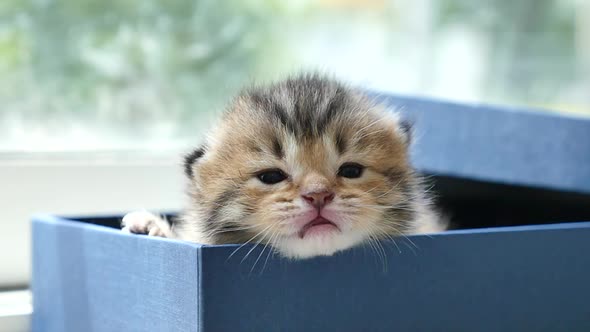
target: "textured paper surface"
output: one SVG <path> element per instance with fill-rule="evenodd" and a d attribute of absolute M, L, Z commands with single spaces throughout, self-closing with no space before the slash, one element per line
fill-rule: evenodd
<path fill-rule="evenodd" d="M 229 258 L 238 246 L 200 246 L 176 241 L 125 234 L 109 228 L 39 216 L 34 221 L 34 261 L 33 276 L 34 306 L 33 331 L 393 331 L 590 331 L 590 261 L 586 255 L 590 250 L 590 223 L 583 223 L 450 232 L 431 236 L 415 236 L 397 241 L 397 245 L 385 244 L 386 264 L 368 248 L 358 248 L 333 256 L 301 261 L 286 261 L 255 248 L 246 259 L 241 260 L 251 247 L 245 246 Z"/>

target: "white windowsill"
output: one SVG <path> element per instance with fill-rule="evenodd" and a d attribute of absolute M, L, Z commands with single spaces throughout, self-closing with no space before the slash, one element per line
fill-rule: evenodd
<path fill-rule="evenodd" d="M 30 331 L 30 322 L 32 311 L 32 299 L 30 291 L 26 290 L 21 290 L 19 291 L 10 291 L 0 292 L 0 332 L 23 332 Z"/>
<path fill-rule="evenodd" d="M 122 214 L 126 212 L 141 209 L 157 211 L 173 211 L 181 208 L 185 198 L 184 193 L 185 177 L 183 173 L 180 154 L 176 151 L 168 155 L 130 153 L 123 155 L 116 154 L 86 155 L 67 155 L 47 157 L 32 155 L 27 158 L 1 158 L 7 156 L 0 153 L 0 202 L 8 202 L 0 219 L 0 250 L 13 253 L 9 255 L 0 255 L 0 288 L 26 287 L 29 283 L 31 260 L 31 246 L 30 219 L 32 214 L 43 213 L 75 215 Z M 5 326 L 0 322 L 0 330 Z"/>

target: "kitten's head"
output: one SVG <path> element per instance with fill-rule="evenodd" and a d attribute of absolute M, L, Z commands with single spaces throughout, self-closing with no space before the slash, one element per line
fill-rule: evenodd
<path fill-rule="evenodd" d="M 186 171 L 191 180 L 192 214 L 199 222 L 199 231 L 215 243 L 239 243 L 248 241 L 268 243 L 285 256 L 294 257 L 307 257 L 317 255 L 328 255 L 372 238 L 386 237 L 406 232 L 413 217 L 410 203 L 414 176 L 408 162 L 408 129 L 401 124 L 396 116 L 360 93 L 331 80 L 315 76 L 305 76 L 291 79 L 266 87 L 254 88 L 243 93 L 235 99 L 203 147 L 186 158 Z"/>

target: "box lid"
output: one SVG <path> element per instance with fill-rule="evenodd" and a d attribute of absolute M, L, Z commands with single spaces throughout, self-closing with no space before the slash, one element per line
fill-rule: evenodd
<path fill-rule="evenodd" d="M 425 173 L 460 177 L 478 180 L 583 193 L 590 193 L 590 118 L 575 117 L 541 110 L 535 110 L 472 104 L 459 104 L 428 99 L 403 97 L 392 95 L 380 95 L 378 98 L 399 111 L 414 124 L 414 138 L 412 148 L 412 161 L 417 168 Z"/>

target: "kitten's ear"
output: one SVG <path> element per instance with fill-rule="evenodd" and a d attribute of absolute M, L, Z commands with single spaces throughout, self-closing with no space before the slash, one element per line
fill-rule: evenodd
<path fill-rule="evenodd" d="M 201 146 L 185 156 L 184 159 L 184 169 L 186 176 L 190 179 L 192 179 L 194 175 L 193 168 L 194 164 L 203 156 L 205 152 L 205 147 Z"/>
<path fill-rule="evenodd" d="M 408 146 L 411 144 L 413 131 L 413 124 L 410 120 L 406 119 L 401 119 L 399 122 L 399 127 L 398 129 L 403 139 L 405 144 Z"/>

